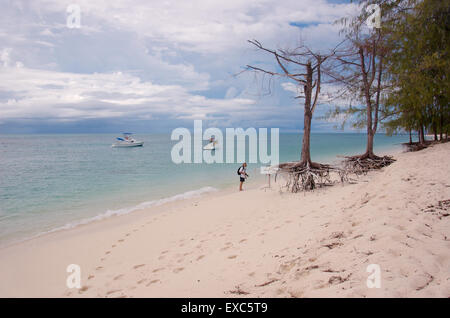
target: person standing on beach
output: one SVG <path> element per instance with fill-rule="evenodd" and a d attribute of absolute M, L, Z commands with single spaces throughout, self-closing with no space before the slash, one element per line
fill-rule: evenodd
<path fill-rule="evenodd" d="M 240 182 L 239 191 L 243 191 L 242 186 L 248 176 L 248 173 L 247 175 L 246 170 L 247 164 L 244 162 L 242 166 L 238 169 L 238 174 L 240 177 Z"/>

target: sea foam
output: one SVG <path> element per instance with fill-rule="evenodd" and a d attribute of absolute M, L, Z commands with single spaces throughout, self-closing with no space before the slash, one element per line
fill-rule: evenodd
<path fill-rule="evenodd" d="M 72 229 L 76 227 L 105 219 L 110 217 L 123 215 L 148 208 L 161 205 L 172 202 L 189 199 L 191 198 L 195 198 L 208 193 L 216 192 L 219 190 L 216 188 L 207 186 L 196 190 L 189 191 L 169 197 L 165 198 L 159 199 L 143 202 L 135 206 L 131 207 L 113 210 L 107 210 L 106 212 L 102 213 L 90 218 L 85 218 L 80 220 L 65 224 L 64 226 L 57 227 L 53 229 L 39 234 L 32 237 L 38 237 L 47 234 L 64 230 Z"/>

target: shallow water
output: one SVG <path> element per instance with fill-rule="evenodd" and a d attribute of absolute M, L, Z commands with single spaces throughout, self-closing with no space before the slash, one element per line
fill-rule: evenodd
<path fill-rule="evenodd" d="M 236 163 L 210 164 L 174 164 L 171 159 L 171 150 L 176 141 L 170 141 L 170 135 L 153 134 L 135 136 L 146 143 L 142 148 L 111 148 L 116 136 L 107 134 L 62 134 L 60 135 L 0 135 L 0 245 L 60 228 L 66 228 L 93 220 L 117 214 L 128 213 L 141 208 L 174 200 L 180 200 L 237 184 L 238 178 L 236 171 L 240 164 Z M 313 134 L 311 138 L 311 151 L 313 160 L 323 162 L 335 161 L 337 155 L 357 154 L 364 151 L 366 138 L 364 134 L 336 134 Z M 280 162 L 300 159 L 301 134 L 280 134 Z M 408 136 L 394 136 L 376 135 L 376 151 L 383 152 L 401 149 L 399 144 L 408 140 Z M 250 164 L 248 170 L 251 176 L 249 183 L 260 179 L 259 170 L 260 164 Z"/>

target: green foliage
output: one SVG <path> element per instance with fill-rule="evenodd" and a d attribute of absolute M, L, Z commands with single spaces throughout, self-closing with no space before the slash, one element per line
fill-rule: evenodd
<path fill-rule="evenodd" d="M 450 51 L 450 2 L 438 0 L 425 0 L 421 1 L 407 1 L 414 6 L 406 10 L 395 10 L 395 19 L 386 26 L 389 30 L 389 41 L 392 53 L 387 56 L 389 81 L 391 85 L 385 107 L 386 112 L 392 113 L 391 120 L 385 123 L 385 128 L 393 132 L 405 129 L 419 129 L 423 127 L 436 132 L 448 132 L 450 118 L 449 97 Z"/>

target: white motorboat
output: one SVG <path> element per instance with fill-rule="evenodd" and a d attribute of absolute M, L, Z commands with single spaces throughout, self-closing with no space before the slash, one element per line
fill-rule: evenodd
<path fill-rule="evenodd" d="M 214 138 L 211 138 L 209 143 L 203 147 L 203 150 L 216 150 L 218 143 Z"/>
<path fill-rule="evenodd" d="M 118 140 L 113 144 L 112 143 L 112 147 L 142 147 L 144 143 L 143 141 L 138 141 L 131 137 L 132 133 L 124 133 L 123 136 L 123 138 L 119 137 L 115 138 Z"/>

